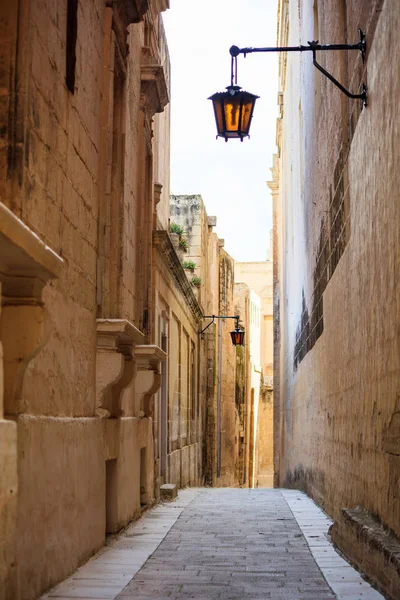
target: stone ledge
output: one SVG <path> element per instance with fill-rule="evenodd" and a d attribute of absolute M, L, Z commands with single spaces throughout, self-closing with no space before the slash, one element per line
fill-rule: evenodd
<path fill-rule="evenodd" d="M 347 557 L 364 572 L 393 600 L 400 598 L 400 539 L 367 511 L 361 507 L 353 509 L 342 509 L 342 518 L 334 523 L 330 529 L 332 540 Z"/>
<path fill-rule="evenodd" d="M 6 263 L 6 270 L 14 275 L 31 273 L 45 281 L 51 278 L 59 276 L 63 262 L 62 258 L 58 255 L 50 248 L 13 213 L 4 204 L 0 203 L 0 229 L 1 261 Z"/>

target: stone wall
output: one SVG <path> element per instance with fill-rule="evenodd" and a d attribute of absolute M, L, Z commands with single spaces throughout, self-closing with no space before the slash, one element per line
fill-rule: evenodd
<path fill-rule="evenodd" d="M 181 487 L 201 485 L 203 478 L 203 428 L 205 391 L 204 386 L 204 351 L 198 335 L 201 325 L 202 310 L 181 263 L 179 254 L 174 247 L 166 231 L 158 231 L 155 240 L 155 282 L 156 298 L 155 304 L 156 326 L 156 337 L 160 346 L 164 345 L 168 355 L 164 365 L 165 373 L 156 401 L 157 408 L 158 438 L 156 457 L 160 460 L 159 483 L 171 483 Z M 165 424 L 162 415 L 165 410 L 166 416 Z"/>
<path fill-rule="evenodd" d="M 28 238 L 28 256 L 39 243 L 38 257 L 24 265 L 31 277 L 36 270 L 39 283 L 31 286 L 30 319 L 19 318 L 10 347 L 11 299 L 7 290 L 9 307 L 3 311 L 1 338 L 6 351 L 5 372 L 11 374 L 12 358 L 27 367 L 23 377 L 19 370 L 15 395 L 5 388 L 4 413 L 10 430 L 12 418 L 18 426 L 18 529 L 16 533 L 17 589 L 8 586 L 6 598 L 35 599 L 40 593 L 67 576 L 104 544 L 106 532 L 113 532 L 124 526 L 154 500 L 153 413 L 150 390 L 156 389 L 158 369 L 166 355 L 153 347 L 151 277 L 153 208 L 155 203 L 153 162 L 158 146 L 152 139 L 152 118 L 168 104 L 169 64 L 158 12 L 167 8 L 167 1 L 150 2 L 150 12 L 143 14 L 144 3 L 115 1 L 112 8 L 100 0 L 74 1 L 21 0 L 12 4 L 3 2 L 0 8 L 1 41 L 0 45 L 2 101 L 0 112 L 2 139 L 0 152 L 1 208 L 9 207 L 25 227 L 17 242 Z M 29 338 L 46 321 L 45 339 L 27 359 L 23 354 Z M 42 254 L 49 255 L 51 247 L 63 267 L 43 279 Z M 169 145 L 168 135 L 164 135 L 162 152 Z M 56 272 L 58 279 L 41 288 Z M 17 222 L 8 231 L 19 231 Z M 22 292 L 22 283 L 13 290 Z"/>
<path fill-rule="evenodd" d="M 294 45 L 315 38 L 324 43 L 358 41 L 358 26 L 366 33 L 367 55 L 364 65 L 359 52 L 343 53 L 329 52 L 320 57 L 322 64 L 354 92 L 365 82 L 368 87 L 368 107 L 362 110 L 360 101 L 350 100 L 314 69 L 310 56 L 295 54 L 281 59 L 281 78 L 283 122 L 278 127 L 280 166 L 279 189 L 282 211 L 279 233 L 281 239 L 279 285 L 280 364 L 280 423 L 276 430 L 282 452 L 279 466 L 279 484 L 302 488 L 311 494 L 341 526 L 338 538 L 341 548 L 396 598 L 378 563 L 368 558 L 383 549 L 381 544 L 370 545 L 367 551 L 359 552 L 360 537 L 354 536 L 342 510 L 359 506 L 399 536 L 400 508 L 398 485 L 400 471 L 398 417 L 399 412 L 398 311 L 399 242 L 398 233 L 399 211 L 397 166 L 400 148 L 396 96 L 400 89 L 400 79 L 396 56 L 400 15 L 399 3 L 387 0 L 370 2 L 321 2 L 314 11 L 311 2 L 303 1 L 299 12 L 297 2 L 281 2 L 279 43 Z M 390 39 L 391 55 L 384 49 Z"/>
<path fill-rule="evenodd" d="M 235 402 L 235 371 L 236 357 L 229 333 L 234 327 L 235 321 L 218 319 L 207 330 L 203 337 L 205 352 L 204 373 L 206 373 L 206 411 L 204 417 L 204 453 L 205 483 L 215 486 L 239 485 L 239 420 Z M 181 262 L 193 261 L 196 265 L 194 273 L 187 270 L 188 281 L 192 281 L 193 274 L 201 278 L 201 285 L 195 292 L 205 315 L 220 315 L 233 316 L 235 312 L 233 292 L 234 282 L 234 261 L 223 249 L 224 242 L 212 231 L 217 222 L 215 217 L 208 218 L 201 195 L 180 195 L 171 197 L 171 222 L 181 226 L 188 245 L 187 252 L 181 252 Z M 203 327 L 208 325 L 205 319 Z"/>
<path fill-rule="evenodd" d="M 261 261 L 259 262 L 235 262 L 235 289 L 240 290 L 240 285 L 246 285 L 259 297 L 260 317 L 260 329 L 255 328 L 249 317 L 250 336 L 258 338 L 259 349 L 257 353 L 258 359 L 254 360 L 255 353 L 254 349 L 249 360 L 253 373 L 252 377 L 258 377 L 258 391 L 259 399 L 256 425 L 257 429 L 257 457 L 254 472 L 254 487 L 272 486 L 274 473 L 273 446 L 274 442 L 273 429 L 273 309 L 272 298 L 273 294 L 272 267 L 272 261 Z"/>

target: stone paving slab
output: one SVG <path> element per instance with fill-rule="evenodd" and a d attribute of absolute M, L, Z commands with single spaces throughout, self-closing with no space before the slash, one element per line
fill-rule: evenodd
<path fill-rule="evenodd" d="M 118 597 L 119 600 L 155 599 L 166 597 L 172 600 L 195 598 L 203 600 L 281 599 L 290 600 L 334 600 L 335 597 L 311 555 L 309 548 L 285 499 L 279 490 L 211 489 L 201 491 L 183 513 L 155 552 Z"/>
<path fill-rule="evenodd" d="M 184 510 L 200 491 L 195 489 L 180 490 L 179 498 L 173 503 L 160 504 L 129 526 L 122 537 L 113 541 L 111 545 L 107 546 L 80 568 L 69 578 L 42 596 L 40 600 L 114 600 L 141 568 L 159 545 Z"/>
<path fill-rule="evenodd" d="M 159 505 L 129 527 L 124 535 L 105 548 L 64 582 L 43 596 L 41 600 L 186 600 L 190 599 L 207 600 L 377 600 L 384 599 L 335 550 L 326 535 L 331 521 L 304 493 L 290 490 L 203 489 L 183 489 L 175 502 Z"/>

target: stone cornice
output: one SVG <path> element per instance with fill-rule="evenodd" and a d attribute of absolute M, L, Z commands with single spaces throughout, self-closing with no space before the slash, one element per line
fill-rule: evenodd
<path fill-rule="evenodd" d="M 158 230 L 153 232 L 153 245 L 158 249 L 163 260 L 174 279 L 176 284 L 182 293 L 188 306 L 189 306 L 193 315 L 198 322 L 203 318 L 203 312 L 194 293 L 193 289 L 187 278 L 186 273 L 171 241 L 167 231 L 163 230 Z"/>

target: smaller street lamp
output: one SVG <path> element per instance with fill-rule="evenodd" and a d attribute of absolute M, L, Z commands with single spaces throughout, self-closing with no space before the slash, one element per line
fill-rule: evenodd
<path fill-rule="evenodd" d="M 230 332 L 231 337 L 233 345 L 236 346 L 243 346 L 244 344 L 244 334 L 245 332 L 238 327 L 236 327 L 234 331 Z"/>
<path fill-rule="evenodd" d="M 244 346 L 244 336 L 245 332 L 239 328 L 239 321 L 240 315 L 234 316 L 224 316 L 210 315 L 208 316 L 204 316 L 204 318 L 209 318 L 213 320 L 202 330 L 198 333 L 203 334 L 215 321 L 215 319 L 236 319 L 236 326 L 234 331 L 230 332 L 231 337 L 233 345 L 235 346 L 239 345 Z"/>

